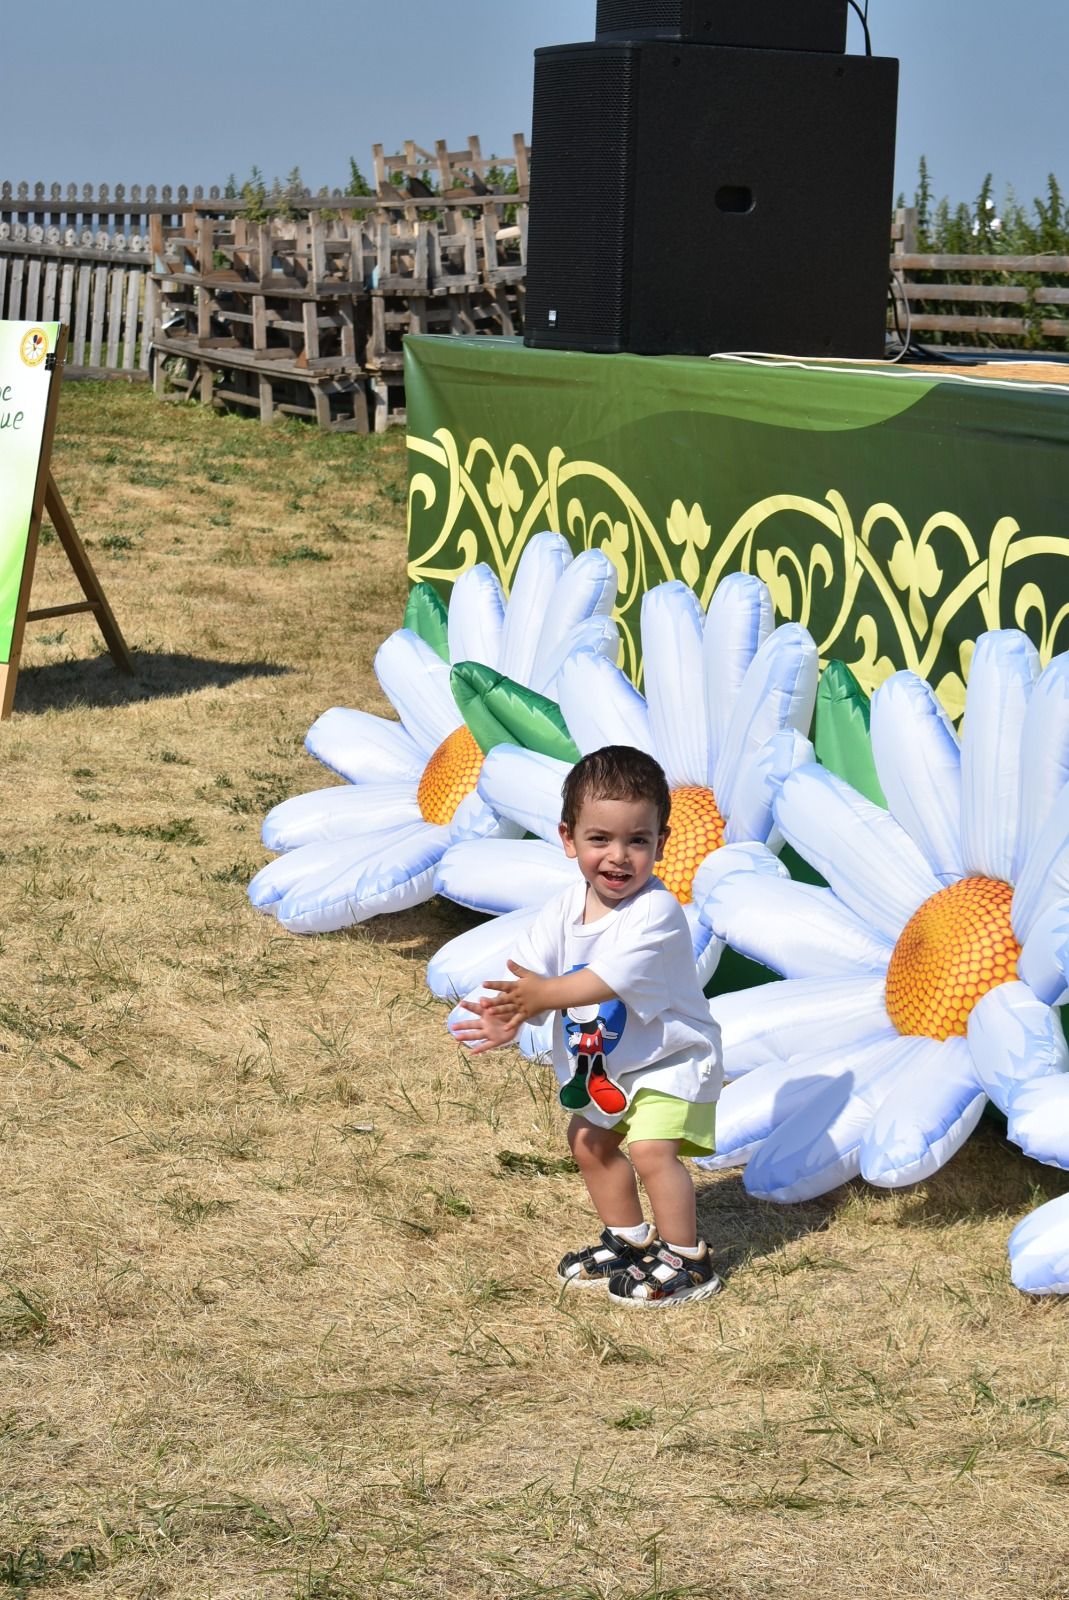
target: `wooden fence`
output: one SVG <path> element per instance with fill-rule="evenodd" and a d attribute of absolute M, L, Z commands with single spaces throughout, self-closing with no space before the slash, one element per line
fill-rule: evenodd
<path fill-rule="evenodd" d="M 1053 353 L 1069 352 L 1069 255 L 923 254 L 916 248 L 917 214 L 915 207 L 898 210 L 892 232 L 893 250 L 891 264 L 900 304 L 898 326 L 923 342 L 925 333 L 941 335 L 940 349 L 955 348 L 974 352 L 1007 348 L 1001 341 L 1011 341 L 1016 348 L 1043 348 L 1038 341 L 1058 340 Z M 987 338 L 986 345 L 977 345 L 977 335 Z M 1025 283 L 1007 281 L 1024 277 Z M 1063 278 L 1064 284 L 1047 280 Z"/>
<path fill-rule="evenodd" d="M 59 320 L 70 329 L 67 372 L 73 376 L 146 378 L 149 365 L 149 336 L 156 315 L 156 286 L 151 282 L 150 229 L 155 220 L 169 228 L 178 226 L 188 204 L 205 202 L 202 189 L 106 186 L 16 185 L 0 183 L 0 315 L 11 320 Z M 218 190 L 208 191 L 210 203 L 218 200 Z"/>

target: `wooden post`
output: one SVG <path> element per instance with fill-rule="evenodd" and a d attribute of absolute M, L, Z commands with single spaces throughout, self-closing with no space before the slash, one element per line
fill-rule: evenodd
<path fill-rule="evenodd" d="M 523 133 L 515 133 L 513 143 L 518 191 L 521 195 L 526 193 L 529 185 L 529 171 L 528 150 Z"/>
<path fill-rule="evenodd" d="M 45 508 L 82 589 L 86 600 L 28 612 L 27 620 L 35 620 L 87 611 L 94 614 L 114 662 L 124 672 L 133 673 L 133 665 L 129 650 L 104 593 L 103 588 L 52 476 L 49 470 L 45 495 Z"/>

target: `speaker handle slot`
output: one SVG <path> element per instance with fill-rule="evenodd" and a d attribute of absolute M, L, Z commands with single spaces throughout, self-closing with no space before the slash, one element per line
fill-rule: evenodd
<path fill-rule="evenodd" d="M 714 203 L 720 212 L 730 214 L 746 214 L 754 210 L 755 204 L 753 192 L 748 186 L 738 185 L 722 185 L 714 194 Z"/>

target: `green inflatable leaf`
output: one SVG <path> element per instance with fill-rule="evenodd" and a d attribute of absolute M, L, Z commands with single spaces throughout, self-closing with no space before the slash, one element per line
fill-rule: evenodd
<path fill-rule="evenodd" d="M 510 743 L 572 763 L 579 761 L 580 753 L 571 738 L 557 703 L 480 663 L 468 661 L 453 666 L 450 681 L 456 703 L 468 727 L 484 754 L 498 744 Z"/>
<path fill-rule="evenodd" d="M 832 660 L 821 677 L 816 697 L 814 746 L 817 759 L 827 768 L 875 803 L 885 807 L 886 803 L 874 763 L 869 731 L 870 702 L 850 668 L 840 661 Z"/>
<path fill-rule="evenodd" d="M 411 589 L 406 607 L 402 626 L 413 631 L 431 647 L 444 661 L 449 662 L 448 639 L 448 611 L 445 603 L 434 588 L 427 582 L 420 582 Z"/>

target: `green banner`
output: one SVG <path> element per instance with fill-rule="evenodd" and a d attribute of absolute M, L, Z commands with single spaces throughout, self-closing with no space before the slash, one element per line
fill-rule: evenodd
<path fill-rule="evenodd" d="M 0 664 L 8 662 L 26 551 L 53 365 L 47 358 L 55 351 L 59 334 L 59 323 L 0 322 Z"/>
<path fill-rule="evenodd" d="M 977 381 L 887 365 L 833 367 L 736 360 L 602 355 L 528 349 L 512 338 L 406 338 L 405 373 L 409 455 L 409 574 L 446 594 L 458 574 L 483 559 L 509 584 L 528 536 L 548 528 L 563 532 L 576 548 L 602 548 L 617 566 L 625 669 L 640 682 L 639 606 L 645 590 L 670 578 L 683 578 L 706 605 L 718 580 L 731 570 L 753 571 L 769 585 L 779 617 L 801 620 L 815 636 L 823 660 L 843 660 L 869 695 L 893 670 L 908 666 L 933 683 L 953 716 L 962 710 L 965 677 L 976 637 L 990 627 L 1022 627 L 1046 659 L 1069 644 L 1069 387 Z"/>

